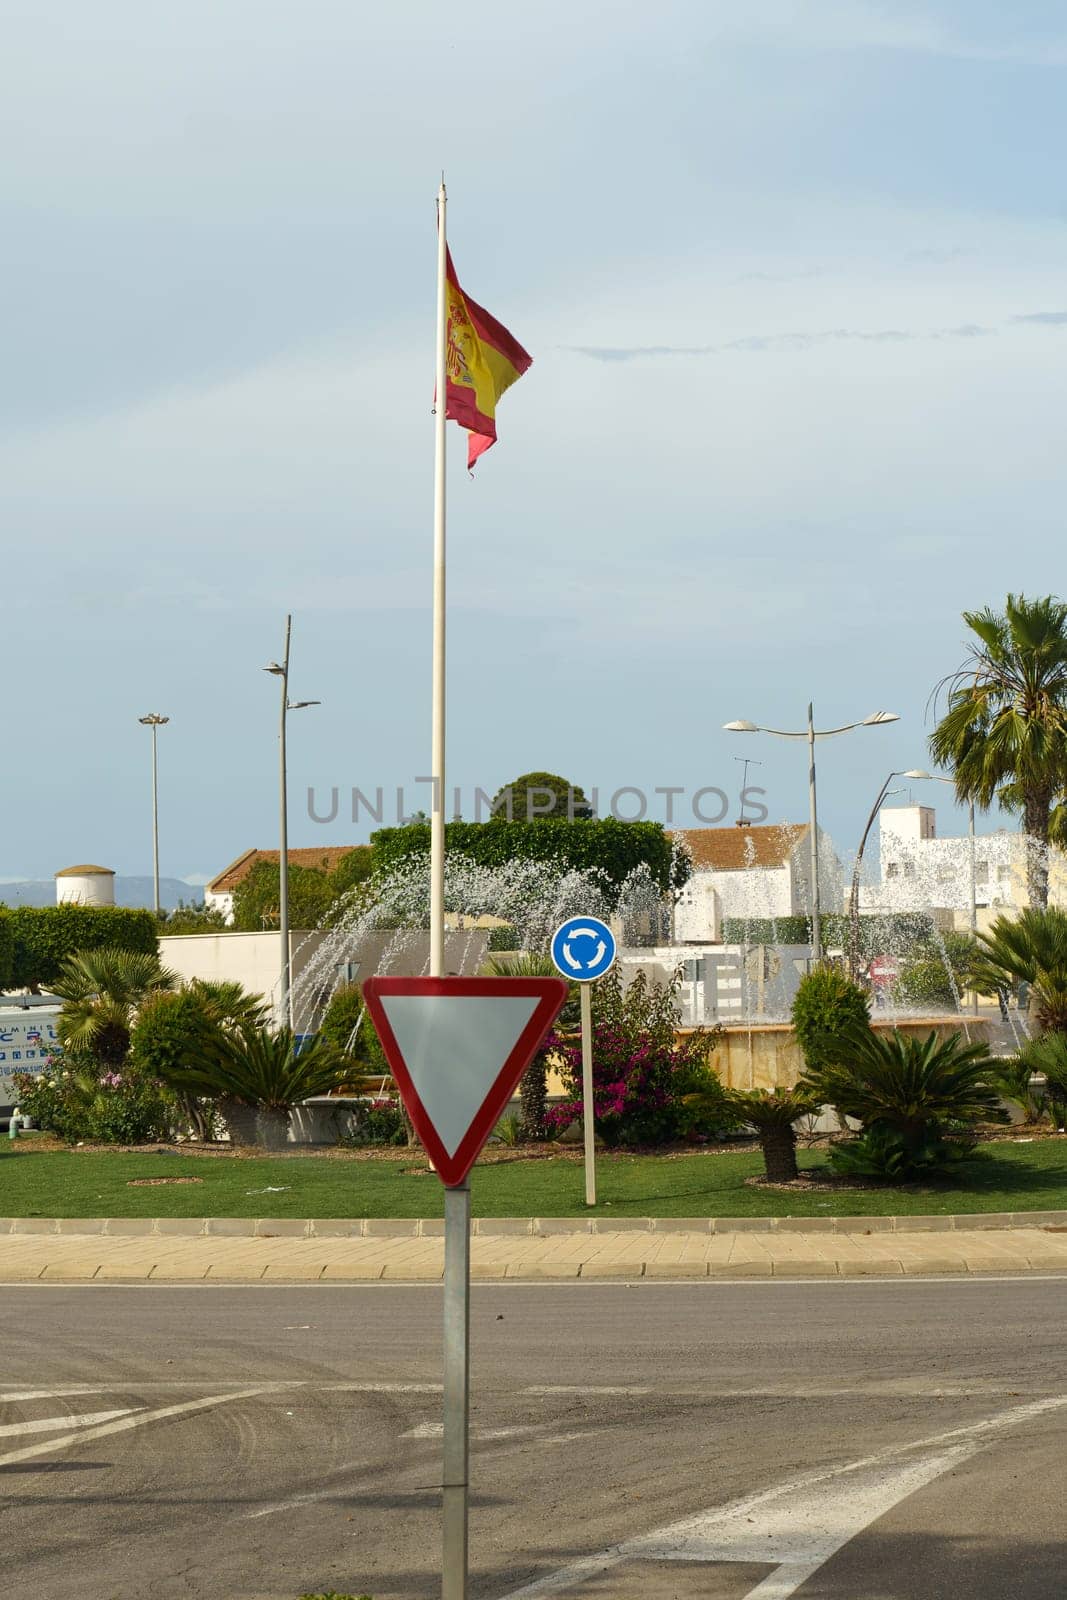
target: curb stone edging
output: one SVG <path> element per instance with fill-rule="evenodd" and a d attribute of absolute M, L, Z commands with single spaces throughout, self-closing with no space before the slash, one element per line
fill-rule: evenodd
<path fill-rule="evenodd" d="M 1067 1229 L 1067 1209 L 1029 1212 L 896 1216 L 690 1218 L 550 1217 L 472 1219 L 472 1235 L 481 1237 L 646 1234 L 823 1233 L 841 1235 L 1039 1228 L 1060 1231 Z M 355 1219 L 149 1218 L 28 1218 L 0 1218 L 0 1234 L 127 1237 L 302 1238 L 440 1238 L 443 1234 L 443 1219 L 359 1218 Z"/>

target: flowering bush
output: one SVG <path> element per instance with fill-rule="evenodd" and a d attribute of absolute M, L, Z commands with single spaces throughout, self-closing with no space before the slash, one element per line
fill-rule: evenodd
<path fill-rule="evenodd" d="M 341 1143 L 359 1146 L 370 1145 L 400 1146 L 407 1143 L 407 1128 L 399 1101 L 384 1094 L 370 1099 L 362 1100 L 350 1108 L 351 1118 L 349 1130 Z"/>
<path fill-rule="evenodd" d="M 43 1072 L 39 1076 L 20 1075 L 15 1077 L 20 1109 L 40 1125 L 72 1143 L 83 1140 L 107 1143 L 135 1143 L 170 1138 L 175 1110 L 174 1097 L 162 1084 L 129 1061 L 101 1072 L 99 1064 L 67 1054 L 50 1057 Z"/>
<path fill-rule="evenodd" d="M 674 990 L 650 986 L 642 973 L 624 990 L 617 973 L 612 973 L 593 991 L 593 1107 L 597 1131 L 608 1146 L 657 1144 L 681 1137 L 725 1131 L 737 1125 L 737 1117 L 707 1059 L 717 1035 L 699 1030 L 679 1038 L 674 1007 Z M 554 1034 L 546 1046 L 554 1054 L 571 1097 L 548 1111 L 546 1119 L 557 1133 L 583 1117 L 581 1042 L 577 1036 Z M 686 1101 L 695 1095 L 700 1107 Z"/>

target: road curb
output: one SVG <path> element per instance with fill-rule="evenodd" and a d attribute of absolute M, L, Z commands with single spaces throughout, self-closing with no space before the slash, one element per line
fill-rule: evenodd
<path fill-rule="evenodd" d="M 857 1215 L 834 1217 L 651 1218 L 587 1217 L 472 1218 L 472 1236 L 489 1238 L 514 1237 L 550 1238 L 561 1235 L 691 1235 L 820 1233 L 829 1235 L 977 1231 L 1025 1228 L 1067 1230 L 1067 1210 L 910 1216 Z M 339 1239 L 352 1238 L 401 1239 L 442 1237 L 443 1226 L 441 1218 L 411 1219 L 381 1218 L 332 1219 L 254 1218 L 29 1218 L 0 1218 L 0 1235 L 49 1235 L 86 1237 L 249 1238 Z"/>

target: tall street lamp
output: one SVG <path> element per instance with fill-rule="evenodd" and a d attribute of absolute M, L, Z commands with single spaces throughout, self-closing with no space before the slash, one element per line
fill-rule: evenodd
<path fill-rule="evenodd" d="M 968 799 L 968 866 L 969 888 L 969 927 L 973 938 L 977 931 L 975 803 L 972 795 Z M 955 789 L 955 779 L 918 769 L 906 775 L 917 779 L 931 781 L 939 781 L 950 785 Z M 977 991 L 972 991 L 972 1010 L 978 1011 L 978 998 Z"/>
<path fill-rule="evenodd" d="M 806 739 L 808 743 L 809 761 L 809 791 L 810 847 L 812 889 L 812 960 L 819 961 L 822 957 L 821 912 L 818 855 L 818 836 L 815 749 L 816 740 L 847 732 L 859 727 L 880 725 L 900 720 L 897 714 L 885 711 L 875 712 L 858 722 L 831 729 L 815 730 L 812 706 L 809 702 L 806 729 L 796 732 L 762 727 L 742 718 L 724 725 L 726 731 L 749 733 L 765 733 L 789 739 Z"/>
<path fill-rule="evenodd" d="M 286 731 L 287 713 L 322 703 L 317 700 L 289 701 L 288 684 L 290 657 L 291 615 L 286 616 L 283 663 L 272 661 L 263 670 L 281 679 L 281 694 L 279 736 L 280 768 L 280 850 L 279 861 L 280 985 L 278 1013 L 283 1026 L 293 1027 L 293 1016 L 291 985 L 291 962 L 289 928 L 289 865 L 288 861 Z"/>
<path fill-rule="evenodd" d="M 854 980 L 858 977 L 859 954 L 859 898 L 860 876 L 865 846 L 874 821 L 890 791 L 890 785 L 895 777 L 902 776 L 911 779 L 921 779 L 930 775 L 918 769 L 909 769 L 890 773 L 883 784 L 866 823 L 855 859 L 851 885 L 849 907 L 849 958 L 850 974 Z"/>
<path fill-rule="evenodd" d="M 159 727 L 168 723 L 170 718 L 157 713 L 151 713 L 138 719 L 141 724 L 150 726 L 152 734 L 152 819 L 153 841 L 153 896 L 154 910 L 157 917 L 160 913 L 160 882 L 158 836 L 158 777 L 157 754 L 157 731 Z"/>

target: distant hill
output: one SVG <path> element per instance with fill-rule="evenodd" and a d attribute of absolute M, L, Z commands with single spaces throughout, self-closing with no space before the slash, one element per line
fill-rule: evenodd
<path fill-rule="evenodd" d="M 28 880 L 19 882 L 0 883 L 0 904 L 11 906 L 22 905 L 47 906 L 56 904 L 55 880 Z M 115 900 L 117 905 L 134 908 L 151 908 L 153 904 L 153 879 L 149 876 L 117 876 L 115 880 Z M 160 899 L 163 909 L 173 909 L 181 900 L 187 904 L 200 903 L 203 899 L 203 890 L 177 879 L 160 877 Z"/>

